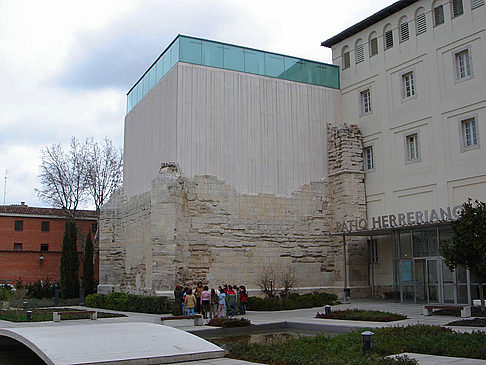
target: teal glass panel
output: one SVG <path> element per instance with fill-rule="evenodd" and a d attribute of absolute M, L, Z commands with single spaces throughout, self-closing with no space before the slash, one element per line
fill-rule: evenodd
<path fill-rule="evenodd" d="M 245 72 L 244 53 L 244 49 L 239 47 L 224 45 L 223 48 L 223 67 L 226 69 Z"/>
<path fill-rule="evenodd" d="M 202 41 L 200 40 L 193 39 L 181 37 L 180 40 L 180 61 L 197 64 L 201 64 L 202 58 L 201 60 L 202 46 Z"/>
<path fill-rule="evenodd" d="M 264 53 L 259 51 L 247 50 L 245 48 L 244 52 L 245 72 L 256 74 L 265 75 L 265 70 Z"/>
<path fill-rule="evenodd" d="M 276 77 L 281 77 L 285 69 L 284 61 L 284 57 L 280 55 L 278 55 L 266 53 L 265 56 L 265 73 L 267 76 Z"/>
<path fill-rule="evenodd" d="M 285 71 L 282 73 L 281 78 L 292 81 L 300 81 L 302 80 L 303 68 L 303 61 L 300 60 L 296 58 L 288 57 L 284 57 Z"/>
<path fill-rule="evenodd" d="M 173 44 L 170 49 L 170 65 L 169 70 L 179 61 L 180 51 L 180 42 L 178 38 Z M 168 52 L 166 52 L 166 56 L 169 57 Z M 167 69 L 166 74 L 168 71 Z"/>
<path fill-rule="evenodd" d="M 163 54 L 142 79 L 136 84 L 127 97 L 127 111 L 129 112 L 178 61 L 262 75 L 339 89 L 339 69 L 335 66 L 251 49 L 200 39 L 179 36 Z"/>
<path fill-rule="evenodd" d="M 163 69 L 163 76 L 170 70 L 171 66 L 170 52 L 166 52 L 162 57 Z"/>
<path fill-rule="evenodd" d="M 202 41 L 202 64 L 208 66 L 214 67 L 223 68 L 224 63 L 223 62 L 223 45 L 214 42 Z"/>

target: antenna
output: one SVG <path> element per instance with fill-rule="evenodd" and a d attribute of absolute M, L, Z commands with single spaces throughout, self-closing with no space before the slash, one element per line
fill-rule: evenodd
<path fill-rule="evenodd" d="M 4 188 L 3 203 L 5 206 L 6 201 L 7 185 L 8 174 L 8 170 L 5 171 L 4 184 Z"/>

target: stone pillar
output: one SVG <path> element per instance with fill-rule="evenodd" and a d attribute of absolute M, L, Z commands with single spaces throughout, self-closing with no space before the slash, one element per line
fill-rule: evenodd
<path fill-rule="evenodd" d="M 99 232 L 99 284 L 97 289 L 98 293 L 109 293 L 113 290 L 120 291 L 120 279 L 123 275 L 124 261 L 125 253 L 121 244 L 122 238 L 122 207 L 126 200 L 121 191 L 113 194 L 109 202 L 104 205 L 100 213 Z"/>
<path fill-rule="evenodd" d="M 362 137 L 357 125 L 334 125 L 328 124 L 328 145 L 329 191 L 331 202 L 332 219 L 331 226 L 332 231 L 336 231 L 336 222 L 348 222 L 348 226 L 351 226 L 351 230 L 358 230 L 357 223 L 361 218 L 366 218 L 366 210 Z M 369 286 L 368 277 L 368 254 L 366 237 L 346 237 L 347 271 L 347 277 L 348 287 L 359 286 Z M 335 236 L 333 240 L 336 248 L 336 263 L 335 267 L 338 280 L 336 286 L 340 283 L 344 286 L 343 240 L 341 236 Z M 364 289 L 365 293 L 362 293 L 363 289 L 356 290 L 351 289 L 351 296 L 367 296 L 368 289 Z"/>

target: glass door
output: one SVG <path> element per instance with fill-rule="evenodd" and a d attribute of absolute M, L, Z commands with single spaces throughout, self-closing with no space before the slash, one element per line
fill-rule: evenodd
<path fill-rule="evenodd" d="M 442 268 L 442 287 L 443 299 L 443 303 L 455 303 L 456 293 L 455 294 L 456 288 L 455 277 L 454 272 L 450 270 L 444 262 L 441 262 Z"/>
<path fill-rule="evenodd" d="M 427 267 L 427 291 L 428 303 L 438 303 L 440 299 L 439 275 L 438 264 L 439 263 L 437 259 L 426 259 Z"/>
<path fill-rule="evenodd" d="M 399 272 L 400 274 L 400 297 L 402 303 L 411 303 L 415 302 L 413 272 L 412 260 L 400 260 Z"/>
<path fill-rule="evenodd" d="M 415 276 L 414 274 L 415 282 L 415 298 L 417 303 L 422 303 L 427 302 L 427 289 L 425 284 L 426 282 L 426 259 L 415 259 L 414 262 Z"/>

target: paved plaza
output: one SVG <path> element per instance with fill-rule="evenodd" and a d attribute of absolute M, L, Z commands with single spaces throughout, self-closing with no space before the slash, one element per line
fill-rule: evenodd
<path fill-rule="evenodd" d="M 385 301 L 357 300 L 347 304 L 335 305 L 331 309 L 350 309 L 354 308 L 387 311 L 406 315 L 409 319 L 386 323 L 319 319 L 314 318 L 317 312 L 323 312 L 325 308 L 315 308 L 284 311 L 264 312 L 249 311 L 244 317 L 250 319 L 253 325 L 268 325 L 287 324 L 315 330 L 338 332 L 343 332 L 355 328 L 374 328 L 400 325 L 425 324 L 442 326 L 458 318 L 450 316 L 422 316 L 422 305 L 404 304 Z M 94 333 L 97 326 L 101 331 L 102 326 L 109 324 L 131 324 L 138 323 L 153 324 L 160 320 L 160 315 L 124 312 L 125 317 L 99 319 L 95 321 L 83 320 L 51 322 L 17 323 L 5 321 L 0 321 L 0 328 L 10 329 L 28 327 L 57 327 L 65 332 L 69 326 L 89 326 Z M 420 364 L 486 364 L 486 360 L 463 359 L 417 354 L 407 354 L 418 360 Z M 193 320 L 171 320 L 163 323 L 167 326 L 196 334 L 201 331 L 207 331 L 208 327 L 194 326 Z M 232 359 L 221 358 L 184 362 L 179 364 L 193 365 L 197 364 L 210 365 L 242 365 L 251 363 Z M 454 330 L 459 332 L 486 331 L 486 328 L 464 327 L 453 327 Z M 101 310 L 107 312 L 115 312 L 107 310 Z"/>

